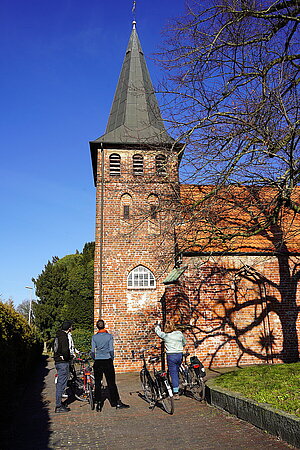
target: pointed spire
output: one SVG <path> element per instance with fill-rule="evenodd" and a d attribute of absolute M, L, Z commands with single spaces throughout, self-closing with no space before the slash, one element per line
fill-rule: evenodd
<path fill-rule="evenodd" d="M 119 143 L 130 144 L 142 143 L 149 144 L 172 144 L 174 141 L 168 134 L 165 129 L 158 104 L 137 33 L 135 19 L 127 48 L 109 117 L 105 134 L 93 142 Z"/>

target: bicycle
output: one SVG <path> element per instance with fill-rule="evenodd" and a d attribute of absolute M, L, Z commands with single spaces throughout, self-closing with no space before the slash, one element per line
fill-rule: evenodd
<path fill-rule="evenodd" d="M 71 372 L 72 377 L 69 384 L 72 391 L 76 399 L 80 401 L 88 401 L 92 410 L 93 410 L 95 406 L 94 395 L 94 387 L 95 385 L 94 376 L 92 373 L 92 368 L 90 364 L 90 358 L 88 357 L 82 358 L 77 356 L 72 362 L 71 368 L 70 372 Z M 88 354 L 82 354 L 79 356 L 84 356 Z"/>
<path fill-rule="evenodd" d="M 188 396 L 192 396 L 196 401 L 202 401 L 205 397 L 205 383 L 203 378 L 206 376 L 205 370 L 202 364 L 197 357 L 190 357 L 190 363 L 187 363 L 187 358 L 191 354 L 187 352 L 182 355 L 184 359 L 179 369 L 179 393 L 184 394 Z"/>
<path fill-rule="evenodd" d="M 161 358 L 158 356 L 150 356 L 148 361 L 152 366 L 152 376 L 147 366 L 145 355 L 145 350 L 139 351 L 140 357 L 143 361 L 143 366 L 140 372 L 140 381 L 142 386 L 144 397 L 150 405 L 149 408 L 153 410 L 155 406 L 160 402 L 165 412 L 171 415 L 174 413 L 174 402 L 172 389 L 167 376 L 167 372 L 160 370 L 160 371 L 155 368 L 155 364 L 159 362 Z M 134 351 L 132 351 L 132 355 L 134 358 Z"/>

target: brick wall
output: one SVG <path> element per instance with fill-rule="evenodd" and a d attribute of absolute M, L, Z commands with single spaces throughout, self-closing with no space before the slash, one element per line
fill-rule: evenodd
<path fill-rule="evenodd" d="M 254 364 L 272 362 L 289 362 L 296 359 L 300 348 L 300 321 L 298 315 L 300 303 L 300 294 L 297 288 L 297 268 L 300 258 L 291 257 L 287 262 L 286 271 L 282 272 L 282 262 L 273 256 L 226 256 L 215 258 L 186 258 L 182 264 L 188 264 L 188 268 L 177 283 L 166 288 L 166 300 L 167 316 L 176 318 L 177 322 L 182 324 L 188 339 L 189 348 L 197 354 L 207 367 L 232 366 L 238 364 Z"/>

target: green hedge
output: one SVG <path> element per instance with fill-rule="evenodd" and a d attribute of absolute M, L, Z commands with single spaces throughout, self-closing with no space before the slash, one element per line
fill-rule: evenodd
<path fill-rule="evenodd" d="M 1 376 L 1 382 L 2 400 L 0 408 L 4 407 L 11 396 L 17 386 L 24 381 L 30 370 L 37 359 L 42 353 L 43 347 L 42 342 L 39 338 L 37 333 L 34 328 L 29 326 L 25 318 L 13 309 L 14 306 L 0 302 L 0 353 L 2 361 Z"/>
<path fill-rule="evenodd" d="M 75 347 L 78 351 L 83 352 L 89 352 L 91 349 L 91 340 L 94 333 L 85 329 L 76 328 L 76 329 L 72 331 L 72 335 Z"/>

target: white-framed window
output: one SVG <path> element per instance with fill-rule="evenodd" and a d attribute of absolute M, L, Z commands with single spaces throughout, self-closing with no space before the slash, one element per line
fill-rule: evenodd
<path fill-rule="evenodd" d="M 139 289 L 145 289 L 154 288 L 156 287 L 156 283 L 155 278 L 153 274 L 150 270 L 145 267 L 141 265 L 139 265 L 130 272 L 127 279 L 127 286 L 128 288 Z"/>

